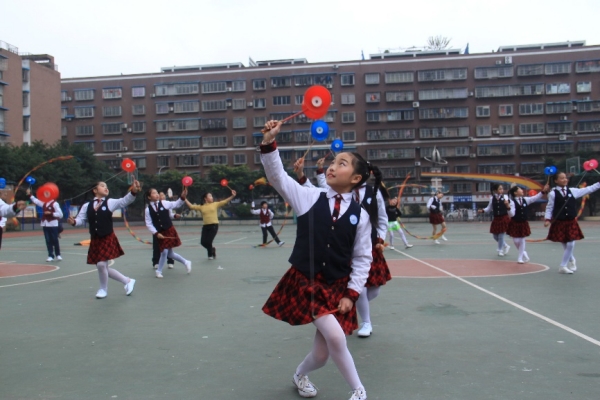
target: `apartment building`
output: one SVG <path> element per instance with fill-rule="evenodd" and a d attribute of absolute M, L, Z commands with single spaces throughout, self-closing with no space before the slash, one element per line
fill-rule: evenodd
<path fill-rule="evenodd" d="M 262 140 L 261 128 L 268 119 L 281 119 L 300 111 L 304 93 L 310 85 L 323 85 L 331 91 L 333 102 L 324 119 L 330 126 L 330 139 L 324 143 L 315 143 L 306 157 L 309 168 L 314 167 L 314 161 L 328 153 L 332 138 L 342 138 L 345 149 L 359 152 L 381 168 L 387 181 L 400 181 L 409 173 L 418 179 L 421 173 L 431 171 L 430 158 L 435 147 L 449 164 L 441 166 L 441 172 L 518 174 L 542 179 L 544 155 L 559 158 L 578 150 L 600 150 L 600 46 L 588 46 L 581 41 L 519 46 L 503 46 L 491 53 L 463 54 L 457 49 L 371 54 L 368 60 L 310 63 L 305 59 L 250 61 L 248 66 L 238 63 L 162 68 L 161 73 L 62 79 L 62 133 L 70 142 L 85 144 L 102 160 L 118 169 L 123 157 L 134 159 L 142 173 L 156 173 L 165 168 L 207 173 L 212 165 L 248 165 L 252 170 L 261 167 L 256 145 Z M 290 163 L 305 154 L 311 142 L 310 120 L 302 115 L 287 122 L 278 140 L 282 160 Z M 488 193 L 490 183 L 446 182 L 451 193 Z"/>
<path fill-rule="evenodd" d="M 35 141 L 43 141 L 51 144 L 61 139 L 60 98 L 61 82 L 59 73 L 53 57 L 47 54 L 37 55 L 26 53 L 20 53 L 18 48 L 0 40 L 0 145 L 9 143 L 17 146 Z"/>

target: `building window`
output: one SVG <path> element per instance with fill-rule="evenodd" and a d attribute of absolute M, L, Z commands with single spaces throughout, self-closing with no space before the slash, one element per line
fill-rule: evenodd
<path fill-rule="evenodd" d="M 544 123 L 538 122 L 535 122 L 531 123 L 521 123 L 519 126 L 519 134 L 522 135 L 541 135 L 545 134 L 545 130 Z"/>
<path fill-rule="evenodd" d="M 471 193 L 471 183 L 455 183 L 457 184 L 453 184 L 453 192 L 456 193 Z"/>
<path fill-rule="evenodd" d="M 29 131 L 30 129 L 30 117 L 28 116 L 24 116 L 23 119 L 23 131 Z"/>
<path fill-rule="evenodd" d="M 266 90 L 266 79 L 255 79 L 251 82 L 253 82 L 253 90 L 256 91 L 261 91 Z"/>
<path fill-rule="evenodd" d="M 246 154 L 234 154 L 234 158 L 233 163 L 235 165 L 243 165 L 247 164 L 247 158 Z"/>
<path fill-rule="evenodd" d="M 198 155 L 176 155 L 175 158 L 175 166 L 178 167 L 182 167 L 199 166 L 200 156 Z"/>
<path fill-rule="evenodd" d="M 468 92 L 467 88 L 448 88 L 446 89 L 433 89 L 421 90 L 418 92 L 419 100 L 434 100 L 457 99 L 466 99 L 468 96 Z"/>
<path fill-rule="evenodd" d="M 552 83 L 550 84 L 546 84 L 546 94 L 550 95 L 551 94 L 566 94 L 570 93 L 570 83 Z"/>
<path fill-rule="evenodd" d="M 215 100 L 211 101 L 202 101 L 202 111 L 205 112 L 223 111 L 227 110 L 227 101 L 225 100 Z"/>
<path fill-rule="evenodd" d="M 170 156 L 157 156 L 157 167 L 169 167 L 169 164 Z"/>
<path fill-rule="evenodd" d="M 527 103 L 523 104 L 519 104 L 519 115 L 542 115 L 544 112 L 544 104 L 542 103 Z"/>
<path fill-rule="evenodd" d="M 402 72 L 386 72 L 384 78 L 385 83 L 388 84 L 406 83 L 410 83 L 414 82 L 414 72 L 410 71 L 406 71 Z"/>
<path fill-rule="evenodd" d="M 131 124 L 132 128 L 131 128 L 133 133 L 145 133 L 146 131 L 146 122 L 144 121 L 136 121 Z"/>
<path fill-rule="evenodd" d="M 102 143 L 104 153 L 105 152 L 117 152 L 122 151 L 123 144 L 123 140 L 118 140 L 116 141 L 106 141 Z"/>
<path fill-rule="evenodd" d="M 246 81 L 244 80 L 235 80 L 237 81 L 232 81 L 232 91 L 235 92 L 242 92 L 246 91 Z"/>
<path fill-rule="evenodd" d="M 353 74 L 343 74 L 340 76 L 341 86 L 354 86 L 355 84 L 355 75 Z"/>
<path fill-rule="evenodd" d="M 266 99 L 264 98 L 258 98 L 254 100 L 254 109 L 265 109 L 266 107 Z"/>
<path fill-rule="evenodd" d="M 573 129 L 573 123 L 570 121 L 567 121 L 563 122 L 551 122 L 546 124 L 546 133 L 549 134 L 559 134 L 572 133 Z"/>
<path fill-rule="evenodd" d="M 70 98 L 68 96 L 68 92 L 66 91 L 61 91 L 61 102 L 71 101 L 70 100 Z M 1 75 L 0 78 L 1 80 Z"/>
<path fill-rule="evenodd" d="M 553 103 L 546 103 L 546 114 L 567 114 L 572 112 L 573 110 L 573 106 L 572 102 L 557 102 Z"/>
<path fill-rule="evenodd" d="M 355 104 L 355 95 L 356 94 L 352 93 L 341 94 L 341 104 L 346 105 L 351 105 Z"/>
<path fill-rule="evenodd" d="M 544 143 L 524 143 L 520 145 L 520 154 L 522 155 L 526 155 L 545 154 L 546 152 L 546 144 Z"/>
<path fill-rule="evenodd" d="M 381 130 L 366 130 L 367 141 L 376 141 L 399 140 L 413 140 L 416 138 L 415 133 L 415 129 L 409 128 L 405 129 Z"/>
<path fill-rule="evenodd" d="M 135 98 L 141 98 L 145 97 L 145 87 L 143 86 L 136 86 L 132 87 L 132 97 Z"/>
<path fill-rule="evenodd" d="M 545 167 L 544 163 L 521 163 L 521 168 L 520 173 L 523 174 L 539 174 L 543 172 Z"/>
<path fill-rule="evenodd" d="M 272 77 L 271 80 L 271 87 L 274 88 L 291 87 L 291 77 Z"/>
<path fill-rule="evenodd" d="M 355 123 L 356 121 L 356 116 L 354 111 L 350 112 L 342 112 L 342 123 Z"/>
<path fill-rule="evenodd" d="M 568 74 L 571 72 L 571 63 L 569 62 L 562 62 L 560 63 L 553 63 L 545 64 L 545 68 L 544 71 L 545 75 L 549 75 Z"/>
<path fill-rule="evenodd" d="M 476 109 L 476 117 L 481 118 L 486 117 L 490 117 L 490 106 L 488 105 L 486 106 L 477 106 Z"/>
<path fill-rule="evenodd" d="M 475 92 L 475 97 L 478 98 L 501 97 L 529 96 L 532 95 L 542 95 L 544 92 L 544 84 L 540 83 L 538 84 L 530 84 L 514 85 L 498 86 L 480 87 L 476 87 Z"/>
<path fill-rule="evenodd" d="M 246 128 L 247 126 L 247 118 L 245 117 L 234 117 L 233 120 L 233 129 L 237 129 Z"/>
<path fill-rule="evenodd" d="M 512 116 L 513 114 L 513 105 L 511 104 L 509 105 L 499 105 L 499 116 L 501 117 Z"/>
<path fill-rule="evenodd" d="M 199 94 L 199 82 L 191 82 L 185 83 L 165 84 L 161 84 L 155 85 L 155 95 L 158 96 L 180 95 Z"/>
<path fill-rule="evenodd" d="M 368 85 L 374 85 L 379 84 L 380 80 L 380 76 L 379 73 L 365 73 L 365 84 Z"/>
<path fill-rule="evenodd" d="M 172 112 L 172 108 L 168 106 L 170 105 L 167 103 L 157 103 L 155 104 L 156 110 L 156 114 L 168 114 L 171 109 Z"/>
<path fill-rule="evenodd" d="M 61 119 L 65 119 L 67 116 L 68 112 L 68 108 L 66 107 L 62 107 L 61 110 Z M 3 105 L 1 104 L 0 104 L 1 107 Z"/>
<path fill-rule="evenodd" d="M 291 103 L 291 96 L 274 96 L 273 99 L 273 105 L 290 105 Z"/>
<path fill-rule="evenodd" d="M 415 148 L 393 148 L 389 149 L 367 149 L 367 159 L 370 160 L 401 159 L 414 159 L 415 155 Z"/>
<path fill-rule="evenodd" d="M 81 126 L 76 126 L 76 136 L 90 136 L 94 134 L 94 126 L 92 125 L 79 125 Z"/>
<path fill-rule="evenodd" d="M 207 155 L 203 156 L 203 163 L 205 166 L 212 165 L 226 165 L 228 164 L 227 155 Z"/>
<path fill-rule="evenodd" d="M 244 99 L 233 99 L 232 104 L 233 111 L 234 110 L 245 110 L 246 108 L 246 100 Z"/>
<path fill-rule="evenodd" d="M 600 72 L 600 60 L 586 60 L 584 61 L 577 61 L 576 64 L 576 72 L 579 73 Z"/>
<path fill-rule="evenodd" d="M 277 139 L 278 143 L 289 143 L 293 142 L 294 136 L 293 132 L 289 131 L 281 131 L 279 134 Z M 258 137 L 261 139 L 262 141 L 262 137 Z"/>
<path fill-rule="evenodd" d="M 515 144 L 502 144 L 500 145 L 481 145 L 477 146 L 477 156 L 503 156 L 514 155 L 515 151 Z"/>
<path fill-rule="evenodd" d="M 67 126 L 62 126 L 61 129 L 61 137 L 66 137 L 68 133 L 68 129 Z"/>
<path fill-rule="evenodd" d="M 201 128 L 204 130 L 215 130 L 226 129 L 227 127 L 227 119 L 225 118 L 212 118 L 208 119 L 202 119 L 201 122 Z"/>
<path fill-rule="evenodd" d="M 104 123 L 106 124 L 102 124 L 103 135 L 104 134 L 110 135 L 117 134 L 121 134 L 123 127 L 122 123 Z"/>
<path fill-rule="evenodd" d="M 227 92 L 227 83 L 224 81 L 220 81 L 218 82 L 206 82 L 201 84 L 202 86 L 202 93 L 204 94 L 217 93 Z"/>
<path fill-rule="evenodd" d="M 592 83 L 588 81 L 584 81 L 586 82 L 578 82 L 576 83 L 576 87 L 577 93 L 590 93 L 592 89 Z"/>
<path fill-rule="evenodd" d="M 242 135 L 237 135 L 233 136 L 233 146 L 236 147 L 245 147 L 246 145 L 246 136 Z"/>
<path fill-rule="evenodd" d="M 174 105 L 174 112 L 177 113 L 192 113 L 199 112 L 199 110 L 200 106 L 199 101 L 186 101 L 182 102 L 175 102 Z"/>
<path fill-rule="evenodd" d="M 146 149 L 146 139 L 140 139 L 138 140 L 132 140 L 132 150 L 135 151 L 145 151 Z"/>
<path fill-rule="evenodd" d="M 479 182 L 481 183 L 476 183 L 477 192 L 481 192 L 490 193 L 491 189 L 491 183 L 489 182 Z"/>
<path fill-rule="evenodd" d="M 385 93 L 386 97 L 386 102 L 391 103 L 396 102 L 400 102 L 413 101 L 414 99 L 414 91 L 410 90 L 412 91 L 393 91 L 387 92 Z"/>
<path fill-rule="evenodd" d="M 302 87 L 309 86 L 313 85 L 313 76 L 311 75 L 305 75 L 301 76 L 295 76 L 294 79 L 294 85 L 298 87 Z"/>
<path fill-rule="evenodd" d="M 461 80 L 467 80 L 467 68 L 455 68 L 453 69 L 446 69 L 430 70 L 418 71 L 418 81 L 421 82 L 446 81 Z"/>
<path fill-rule="evenodd" d="M 454 167 L 454 172 L 457 173 L 469 173 L 470 171 L 470 166 L 466 165 L 458 165 Z"/>
<path fill-rule="evenodd" d="M 143 104 L 139 104 L 135 105 L 132 105 L 132 115 L 145 115 L 145 105 Z"/>
<path fill-rule="evenodd" d="M 82 146 L 83 147 L 87 150 L 93 152 L 95 151 L 95 142 L 93 141 L 81 141 L 83 142 L 74 141 L 73 144 Z"/>
<path fill-rule="evenodd" d="M 342 131 L 342 140 L 345 142 L 355 142 L 356 140 L 356 132 L 354 131 Z"/>
<path fill-rule="evenodd" d="M 27 69 L 22 69 L 22 82 L 29 82 L 30 75 L 30 71 Z"/>
<path fill-rule="evenodd" d="M 225 136 L 215 136 L 211 137 L 203 137 L 202 139 L 203 147 L 206 148 L 227 147 L 227 137 Z"/>
<path fill-rule="evenodd" d="M 497 67 L 478 67 L 474 69 L 474 75 L 475 79 L 486 79 L 507 78 L 512 77 L 514 73 L 514 70 L 513 66 L 499 66 Z"/>
<path fill-rule="evenodd" d="M 498 132 L 500 136 L 513 136 L 514 134 L 514 125 L 512 124 L 500 124 L 498 128 Z"/>
<path fill-rule="evenodd" d="M 94 108 L 95 107 L 92 106 L 88 107 L 75 107 L 74 112 L 75 110 L 75 118 L 93 118 L 94 116 Z"/>
<path fill-rule="evenodd" d="M 105 99 L 118 99 L 122 98 L 122 88 L 120 87 L 114 87 L 112 88 L 104 88 L 102 91 L 102 98 Z"/>
<path fill-rule="evenodd" d="M 29 107 L 29 92 L 22 92 L 23 102 L 23 107 Z"/>
<path fill-rule="evenodd" d="M 521 65 L 517 67 L 517 75 L 520 76 L 540 76 L 544 74 L 544 65 L 542 64 L 532 64 L 530 65 Z"/>
<path fill-rule="evenodd" d="M 419 109 L 419 118 L 424 120 L 437 119 L 468 118 L 468 107 L 448 107 L 446 108 L 423 108 Z"/>
<path fill-rule="evenodd" d="M 577 131 L 581 133 L 596 133 L 600 132 L 600 120 L 595 120 L 591 121 L 578 121 L 577 124 Z"/>
<path fill-rule="evenodd" d="M 452 138 L 469 137 L 469 126 L 463 126 L 461 127 L 444 127 L 422 128 L 419 129 L 419 138 L 423 139 Z"/>
<path fill-rule="evenodd" d="M 491 125 L 478 125 L 476 128 L 476 136 L 479 137 L 487 137 L 491 136 Z"/>
<path fill-rule="evenodd" d="M 180 137 L 178 138 L 172 138 L 158 139 L 156 140 L 157 150 L 187 149 L 196 149 L 200 147 L 200 137 Z"/>
<path fill-rule="evenodd" d="M 380 92 L 370 92 L 372 93 L 367 93 L 365 94 L 366 102 L 369 103 L 379 103 L 380 101 Z"/>
<path fill-rule="evenodd" d="M 259 127 L 263 128 L 266 123 L 266 116 L 259 116 L 253 118 L 253 127 Z"/>
<path fill-rule="evenodd" d="M 571 153 L 573 152 L 573 148 L 574 146 L 572 142 L 551 142 L 547 144 L 547 148 L 548 154 L 560 154 Z"/>
<path fill-rule="evenodd" d="M 78 89 L 74 90 L 75 101 L 83 101 L 94 100 L 94 89 Z"/>
<path fill-rule="evenodd" d="M 120 106 L 106 106 L 104 107 L 103 108 L 103 116 L 106 117 L 114 117 L 121 116 L 122 114 L 122 107 Z"/>
<path fill-rule="evenodd" d="M 600 112 L 600 101 L 581 101 L 577 103 L 578 109 L 577 107 L 577 112 L 580 113 L 596 112 Z"/>

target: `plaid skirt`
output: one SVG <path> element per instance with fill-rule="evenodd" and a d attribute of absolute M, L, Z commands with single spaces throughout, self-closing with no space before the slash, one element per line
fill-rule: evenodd
<path fill-rule="evenodd" d="M 438 225 L 443 223 L 444 221 L 444 217 L 442 213 L 430 213 L 429 216 L 429 220 L 430 224 L 434 225 Z"/>
<path fill-rule="evenodd" d="M 526 221 L 516 221 L 511 218 L 506 233 L 510 236 L 514 238 L 522 238 L 530 236 L 531 233 L 529 223 Z"/>
<path fill-rule="evenodd" d="M 374 248 L 372 251 L 373 262 L 371 263 L 371 267 L 369 271 L 369 275 L 365 285 L 365 287 L 378 287 L 386 284 L 386 282 L 392 279 L 391 274 L 386 261 L 384 257 L 382 252 L 376 251 Z"/>
<path fill-rule="evenodd" d="M 573 219 L 574 220 L 555 220 L 553 223 L 552 221 L 547 238 L 549 241 L 565 243 L 572 241 L 584 239 L 584 236 L 578 224 L 577 220 Z"/>
<path fill-rule="evenodd" d="M 321 273 L 317 274 L 314 279 L 314 284 L 311 285 L 311 280 L 292 266 L 283 276 L 262 308 L 264 313 L 274 318 L 288 323 L 292 326 L 312 323 L 319 316 L 331 314 L 337 319 L 346 335 L 350 335 L 358 326 L 356 307 L 352 308 L 348 313 L 342 315 L 336 311 L 349 281 L 349 277 L 345 277 L 328 284 Z"/>
<path fill-rule="evenodd" d="M 95 265 L 99 262 L 113 260 L 125 254 L 114 232 L 109 233 L 111 234 L 101 238 L 97 237 L 91 237 L 90 246 L 88 251 L 87 264 L 91 264 Z"/>
<path fill-rule="evenodd" d="M 169 239 L 158 239 L 159 243 L 159 249 L 161 253 L 165 250 L 174 248 L 179 246 L 182 244 L 179 237 L 177 232 L 174 226 L 172 226 L 164 231 L 158 232 Z"/>
<path fill-rule="evenodd" d="M 495 216 L 491 224 L 490 229 L 490 233 L 495 234 L 506 233 L 509 224 L 511 219 L 508 215 L 503 215 L 505 216 Z"/>

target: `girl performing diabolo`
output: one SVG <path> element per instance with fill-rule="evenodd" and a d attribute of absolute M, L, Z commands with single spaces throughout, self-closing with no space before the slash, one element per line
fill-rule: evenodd
<path fill-rule="evenodd" d="M 398 205 L 398 198 L 390 198 L 388 204 L 386 208 L 386 212 L 388 217 L 388 224 L 389 246 L 390 249 L 394 249 L 394 232 L 397 232 L 400 236 L 404 244 L 406 249 L 413 247 L 413 245 L 408 243 L 405 235 L 403 230 L 398 221 L 398 219 L 401 215 Z"/>
<path fill-rule="evenodd" d="M 351 153 L 340 152 L 326 171 L 329 190 L 302 186 L 286 174 L 274 140 L 281 127 L 281 121 L 269 121 L 265 126 L 265 133 L 261 148 L 261 157 L 268 180 L 292 207 L 298 216 L 297 233 L 293 251 L 289 260 L 292 265 L 279 282 L 262 309 L 266 314 L 293 325 L 315 324 L 316 331 L 312 349 L 303 361 L 299 364 L 293 377 L 293 382 L 301 397 L 316 397 L 317 389 L 308 378 L 309 373 L 323 367 L 330 356 L 352 390 L 351 400 L 365 400 L 367 396 L 359 377 L 352 357 L 347 347 L 345 335 L 350 333 L 358 327 L 354 305 L 364 288 L 372 259 L 371 253 L 370 224 L 368 213 L 352 200 L 352 190 L 360 186 L 370 175 L 366 162 Z"/>
<path fill-rule="evenodd" d="M 26 193 L 30 196 L 30 200 L 37 206 L 42 208 L 43 215 L 42 216 L 41 225 L 43 229 L 48 255 L 46 262 L 50 262 L 53 261 L 55 256 L 57 261 L 62 261 L 59 240 L 59 222 L 63 217 L 63 213 L 58 203 L 53 200 L 46 202 L 39 200 L 31 194 L 31 190 L 27 189 Z"/>
<path fill-rule="evenodd" d="M 439 240 L 435 238 L 437 231 L 437 226 L 441 224 L 441 230 L 446 230 L 446 225 L 443 213 L 443 207 L 441 199 L 443 198 L 443 193 L 438 190 L 434 194 L 428 201 L 427 206 L 428 211 L 429 209 L 429 221 L 433 228 L 432 236 L 435 244 L 440 244 Z M 442 233 L 441 237 L 445 242 L 447 239 Z"/>
<path fill-rule="evenodd" d="M 92 189 L 95 198 L 82 206 L 76 218 L 69 217 L 67 222 L 73 226 L 81 226 L 88 222 L 91 237 L 90 246 L 88 251 L 87 264 L 95 264 L 98 270 L 100 287 L 96 295 L 97 299 L 107 298 L 107 286 L 109 277 L 120 282 L 124 285 L 126 295 L 129 296 L 134 291 L 135 280 L 125 276 L 115 269 L 109 268 L 108 262 L 124 255 L 123 251 L 113 229 L 113 212 L 117 209 L 123 208 L 134 202 L 137 194 L 141 189 L 139 182 L 134 179 L 131 191 L 121 199 L 108 199 L 109 190 L 105 182 L 97 182 Z"/>
<path fill-rule="evenodd" d="M 252 208 L 251 213 L 254 215 L 259 215 L 260 219 L 260 226 L 262 231 L 263 237 L 263 245 L 267 245 L 267 234 L 269 232 L 280 248 L 285 242 L 279 239 L 272 225 L 272 218 L 274 217 L 274 213 L 268 208 L 268 203 L 262 200 L 260 209 L 256 210 L 254 201 L 252 204 Z"/>
<path fill-rule="evenodd" d="M 491 192 L 492 196 L 487 207 L 483 209 L 478 210 L 479 213 L 488 212 L 492 211 L 494 216 L 493 220 L 490 227 L 490 232 L 497 243 L 497 250 L 498 256 L 505 256 L 511 247 L 505 243 L 505 237 L 510 219 L 508 213 L 511 207 L 511 204 L 507 195 L 504 194 L 504 187 L 500 184 L 495 183 L 491 185 Z"/>

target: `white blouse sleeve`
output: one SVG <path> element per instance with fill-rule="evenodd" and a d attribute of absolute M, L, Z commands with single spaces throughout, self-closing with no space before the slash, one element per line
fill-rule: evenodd
<path fill-rule="evenodd" d="M 359 223 L 357 229 L 352 256 L 352 271 L 350 275 L 350 280 L 347 287 L 355 291 L 360 294 L 364 288 L 364 286 L 368 277 L 372 261 L 372 246 L 370 237 L 371 227 L 368 214 L 365 210 L 361 208 L 361 214 Z"/>

